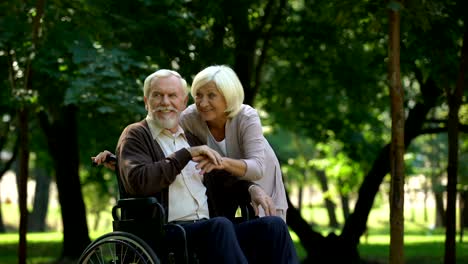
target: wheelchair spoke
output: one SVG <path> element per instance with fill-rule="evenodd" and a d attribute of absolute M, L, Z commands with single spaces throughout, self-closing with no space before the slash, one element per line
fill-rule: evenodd
<path fill-rule="evenodd" d="M 139 263 L 146 264 L 146 263 L 153 264 L 158 264 L 160 263 L 158 258 L 150 247 L 142 240 L 132 234 L 120 232 L 114 232 L 99 238 L 88 247 L 82 255 L 79 263 L 94 264 L 135 264 Z"/>
<path fill-rule="evenodd" d="M 109 244 L 108 246 L 108 250 L 110 254 L 111 258 L 110 263 L 116 263 L 117 259 L 116 252 L 116 244 Z"/>

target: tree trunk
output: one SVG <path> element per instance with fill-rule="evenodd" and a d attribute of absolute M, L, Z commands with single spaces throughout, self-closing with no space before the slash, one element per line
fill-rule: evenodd
<path fill-rule="evenodd" d="M 27 253 L 27 245 L 26 236 L 28 225 L 27 192 L 27 187 L 29 164 L 29 107 L 30 101 L 22 98 L 23 99 L 22 104 L 19 109 L 18 119 L 19 121 L 19 170 L 19 196 L 20 218 L 18 259 L 18 263 L 22 264 L 26 263 Z M 37 12 L 32 21 L 31 42 L 31 46 L 26 63 L 24 78 L 24 87 L 16 87 L 12 84 L 12 89 L 24 89 L 31 92 L 32 88 L 33 73 L 32 66 L 32 59 L 37 47 L 40 28 L 40 24 L 44 11 L 45 0 L 40 0 L 36 2 L 35 11 Z"/>
<path fill-rule="evenodd" d="M 350 214 L 349 199 L 349 195 L 341 193 L 340 194 L 340 198 L 342 207 L 343 215 L 343 219 L 346 221 Z"/>
<path fill-rule="evenodd" d="M 462 190 L 460 193 L 459 198 L 459 202 L 460 222 L 460 227 L 459 242 L 463 244 L 464 229 L 468 223 L 467 220 L 468 214 L 468 210 L 466 210 L 466 203 L 468 196 L 468 192 L 467 190 Z"/>
<path fill-rule="evenodd" d="M 299 187 L 298 192 L 298 204 L 297 208 L 300 212 L 303 207 L 303 192 L 304 188 L 302 183 Z"/>
<path fill-rule="evenodd" d="M 286 193 L 288 202 L 287 218 L 289 227 L 298 235 L 302 245 L 307 253 L 307 256 L 303 262 L 303 264 L 314 263 L 314 264 L 327 263 L 359 263 L 359 257 L 357 247 L 348 247 L 341 238 L 332 233 L 329 236 L 325 237 L 319 233 L 314 231 L 311 227 L 302 217 L 299 211 L 291 204 L 288 193 L 287 195 Z"/>
<path fill-rule="evenodd" d="M 431 184 L 430 182 L 431 189 L 433 193 L 435 201 L 435 220 L 434 227 L 446 227 L 445 214 L 445 209 L 443 195 L 445 188 L 441 182 L 441 177 L 439 174 L 438 169 L 440 166 L 439 162 L 437 158 L 437 153 L 441 151 L 438 146 L 434 135 L 431 145 L 431 155 L 432 159 L 430 163 L 432 167 L 430 177 Z"/>
<path fill-rule="evenodd" d="M 436 209 L 436 220 L 435 227 L 445 227 L 446 225 L 446 218 L 444 202 L 443 197 L 444 192 L 440 192 L 439 190 L 435 190 L 434 193 Z"/>
<path fill-rule="evenodd" d="M 100 211 L 96 211 L 94 214 L 95 217 L 93 226 L 93 230 L 96 231 L 98 230 L 101 217 L 100 218 L 101 214 Z"/>
<path fill-rule="evenodd" d="M 34 199 L 33 210 L 30 215 L 29 222 L 29 232 L 44 232 L 46 229 L 46 218 L 48 209 L 49 199 L 49 191 L 51 179 L 47 173 L 45 169 L 36 167 L 34 170 L 36 182 L 35 192 Z"/>
<path fill-rule="evenodd" d="M 411 222 L 415 222 L 416 220 L 416 210 L 417 204 L 416 197 L 417 195 L 416 190 L 412 189 L 408 189 L 405 194 L 406 195 L 408 196 L 408 203 L 404 206 L 410 209 L 410 215 L 408 219 Z"/>
<path fill-rule="evenodd" d="M 339 226 L 336 215 L 335 210 L 336 207 L 329 197 L 328 192 L 329 190 L 328 185 L 328 181 L 324 170 L 315 170 L 315 172 L 319 180 L 322 190 L 322 192 L 325 196 L 324 200 L 325 202 L 325 206 L 327 210 L 329 218 L 329 227 L 334 228 L 338 228 Z"/>
<path fill-rule="evenodd" d="M 343 192 L 342 189 L 343 188 L 339 188 L 340 200 L 342 208 L 344 222 L 346 220 L 350 214 L 349 200 L 349 196 L 348 194 Z M 340 179 L 339 178 L 338 183 L 341 186 L 345 185 L 344 184 L 343 181 Z"/>
<path fill-rule="evenodd" d="M 236 1 L 229 1 L 223 4 L 223 9 L 226 10 L 226 16 L 230 17 L 233 30 L 234 38 L 236 42 L 234 54 L 235 58 L 234 69 L 243 85 L 245 94 L 244 104 L 254 105 L 255 97 L 258 92 L 258 87 L 261 80 L 260 74 L 266 59 L 268 48 L 270 44 L 273 33 L 276 28 L 287 16 L 283 15 L 287 1 L 281 0 L 279 1 L 269 1 L 264 9 L 264 16 L 263 23 L 259 24 L 256 28 L 251 28 L 248 15 L 249 13 L 249 6 Z M 261 47 L 260 49 L 258 43 L 261 38 Z M 256 56 L 256 52 L 260 52 L 260 56 Z"/>
<path fill-rule="evenodd" d="M 463 221 L 462 220 L 463 226 L 464 228 L 468 228 L 468 210 L 467 206 L 468 198 L 468 190 L 463 190 L 461 193 L 461 199 L 463 203 L 462 209 L 461 212 L 462 217 Z"/>
<path fill-rule="evenodd" d="M 429 191 L 429 189 L 428 185 L 427 180 L 424 181 L 423 190 L 424 195 L 423 202 L 423 208 L 424 210 L 423 219 L 426 224 L 428 221 L 428 212 L 427 203 Z"/>
<path fill-rule="evenodd" d="M 2 210 L 1 194 L 0 192 L 0 233 L 5 233 L 6 231 L 6 230 L 3 219 Z M 1 178 L 0 181 L 1 183 Z"/>
<path fill-rule="evenodd" d="M 404 126 L 405 116 L 403 103 L 404 99 L 404 92 L 401 84 L 400 69 L 400 9 L 402 6 L 398 0 L 393 2 L 399 5 L 395 9 L 390 8 L 389 13 L 389 49 L 388 76 L 390 89 L 391 103 L 392 129 L 392 136 L 390 160 L 391 181 L 390 196 L 390 248 L 389 259 L 390 263 L 395 264 L 404 263 L 404 156 L 405 149 L 404 140 Z"/>
<path fill-rule="evenodd" d="M 90 242 L 86 218 L 86 212 L 82 194 L 79 175 L 78 138 L 77 133 L 78 131 L 76 117 L 77 111 L 76 107 L 71 105 L 62 108 L 61 116 L 54 118 L 55 123 L 48 123 L 48 118 L 44 112 L 40 112 L 41 125 L 48 140 L 49 150 L 53 158 L 56 177 L 56 181 L 61 208 L 63 227 L 63 246 L 62 257 L 65 258 L 75 259 L 79 257 L 84 249 Z"/>
<path fill-rule="evenodd" d="M 468 30 L 464 35 L 458 77 L 455 89 L 453 94 L 447 86 L 447 91 L 449 108 L 448 131 L 448 143 L 449 149 L 448 153 L 447 182 L 447 209 L 446 213 L 447 221 L 444 264 L 456 263 L 456 248 L 455 244 L 456 240 L 456 196 L 457 192 L 456 188 L 457 184 L 458 168 L 458 156 L 459 149 L 458 136 L 459 130 L 458 126 L 459 120 L 458 116 L 463 94 L 465 74 L 466 72 L 468 60 Z"/>
<path fill-rule="evenodd" d="M 27 243 L 26 238 L 28 218 L 27 203 L 27 186 L 29 162 L 29 145 L 28 116 L 28 111 L 27 107 L 23 106 L 23 108 L 19 110 L 19 122 L 20 140 L 19 159 L 18 172 L 19 170 L 18 179 L 19 184 L 18 186 L 18 190 L 20 214 L 19 233 L 18 264 L 25 264 L 27 256 Z"/>

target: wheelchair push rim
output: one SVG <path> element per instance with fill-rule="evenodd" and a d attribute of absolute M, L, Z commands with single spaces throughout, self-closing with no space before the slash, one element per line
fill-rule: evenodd
<path fill-rule="evenodd" d="M 101 264 L 101 263 L 112 264 L 160 264 L 160 262 L 154 251 L 150 248 L 148 244 L 138 237 L 132 234 L 124 232 L 111 232 L 113 233 L 106 234 L 100 237 L 88 246 L 79 259 L 78 263 Z"/>

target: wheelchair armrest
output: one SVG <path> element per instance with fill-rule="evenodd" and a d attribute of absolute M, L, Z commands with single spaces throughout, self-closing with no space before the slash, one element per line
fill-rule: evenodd
<path fill-rule="evenodd" d="M 118 207 L 137 206 L 148 206 L 159 203 L 157 199 L 154 197 L 142 197 L 140 198 L 126 198 L 120 199 L 117 201 L 117 205 Z"/>
<path fill-rule="evenodd" d="M 255 217 L 255 212 L 251 204 L 240 204 L 239 206 L 241 213 L 241 219 L 244 221 L 246 221 L 254 219 L 256 216 Z"/>
<path fill-rule="evenodd" d="M 119 199 L 116 204 L 112 209 L 112 216 L 114 220 L 121 220 L 117 212 L 119 208 L 120 209 L 133 209 L 131 210 L 152 209 L 152 216 L 156 212 L 158 216 L 161 223 L 165 223 L 166 219 L 165 215 L 165 211 L 162 205 L 158 201 L 155 197 L 143 197 L 141 198 L 129 198 Z"/>

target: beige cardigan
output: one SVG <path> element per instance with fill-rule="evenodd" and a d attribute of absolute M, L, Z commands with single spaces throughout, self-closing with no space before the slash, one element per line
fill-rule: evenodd
<path fill-rule="evenodd" d="M 288 206 L 279 162 L 272 148 L 263 135 L 262 128 L 259 116 L 256 110 L 248 105 L 242 105 L 238 114 L 233 118 L 228 120 L 226 124 L 226 133 L 225 137 L 227 157 L 243 160 L 247 166 L 247 170 L 245 176 L 241 179 L 253 181 L 260 185 L 272 198 L 278 210 L 282 210 L 281 215 L 284 220 Z M 217 145 L 206 124 L 201 118 L 194 104 L 193 104 L 181 113 L 180 123 L 184 130 L 189 131 L 205 144 L 223 154 Z"/>

